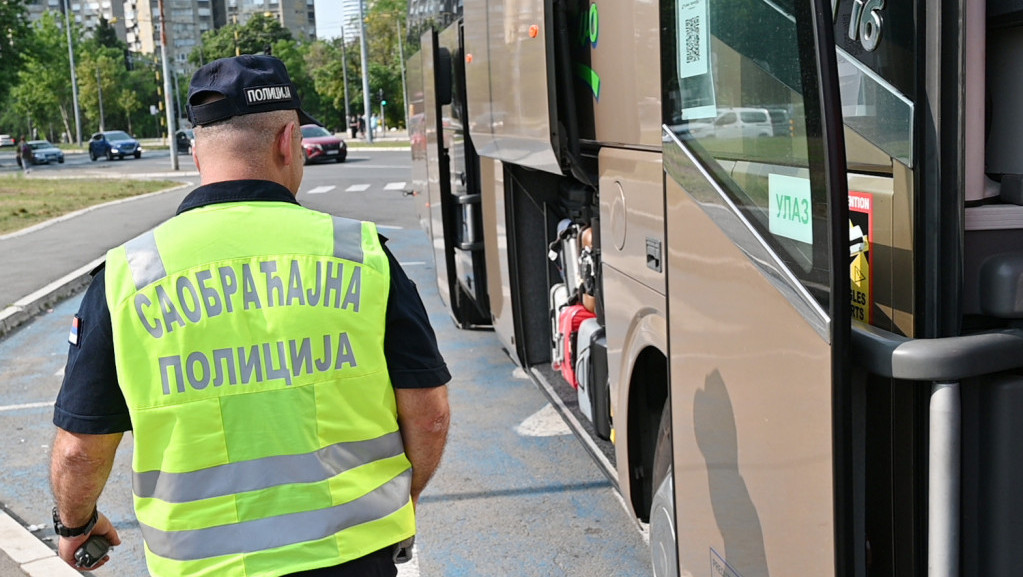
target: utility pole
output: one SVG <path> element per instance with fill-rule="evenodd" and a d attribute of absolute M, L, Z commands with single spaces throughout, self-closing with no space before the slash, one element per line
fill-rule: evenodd
<path fill-rule="evenodd" d="M 98 67 L 96 70 L 97 88 L 98 92 L 99 108 L 100 119 L 99 128 L 101 132 L 105 131 L 105 122 L 103 105 L 102 92 L 102 85 L 100 69 Z"/>
<path fill-rule="evenodd" d="M 167 48 L 166 21 L 164 13 L 164 4 L 163 0 L 159 0 L 160 25 L 160 44 L 162 63 L 166 119 L 167 123 L 167 136 L 170 152 L 172 170 L 179 170 L 175 133 L 175 128 L 173 104 L 171 93 L 172 88 L 172 84 L 170 76 L 170 68 L 167 53 Z"/>
<path fill-rule="evenodd" d="M 364 13 L 364 0 L 359 0 L 360 45 L 363 89 L 366 131 L 367 143 L 373 143 L 373 131 L 371 119 L 372 108 L 371 107 L 371 95 L 369 91 L 368 60 L 368 50 L 366 38 L 365 20 Z"/>
<path fill-rule="evenodd" d="M 341 29 L 342 53 L 342 67 L 344 88 L 345 122 L 344 126 L 348 127 L 351 120 L 349 101 L 348 89 L 347 70 L 346 49 L 344 33 L 344 27 L 343 24 Z"/>
<path fill-rule="evenodd" d="M 405 126 L 406 132 L 409 128 L 409 123 L 407 97 L 406 77 L 405 58 L 403 48 L 402 32 L 401 31 L 400 18 L 396 18 L 396 23 L 398 35 L 398 41 L 399 49 L 402 84 L 402 89 Z"/>
<path fill-rule="evenodd" d="M 75 67 L 73 46 L 71 30 L 70 15 L 70 8 L 68 0 L 64 0 L 65 16 L 65 24 L 67 35 L 69 53 L 70 71 L 76 132 L 76 142 L 79 147 L 82 144 L 80 108 L 78 98 L 78 91 Z"/>

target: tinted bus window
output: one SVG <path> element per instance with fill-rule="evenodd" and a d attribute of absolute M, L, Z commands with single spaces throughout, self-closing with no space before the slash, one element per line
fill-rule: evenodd
<path fill-rule="evenodd" d="M 779 257 L 820 302 L 826 302 L 828 266 L 827 201 L 824 190 L 812 190 L 808 155 L 807 120 L 802 93 L 802 79 L 791 3 L 760 0 L 665 0 L 662 4 L 663 103 L 666 129 L 699 160 L 725 194 Z"/>

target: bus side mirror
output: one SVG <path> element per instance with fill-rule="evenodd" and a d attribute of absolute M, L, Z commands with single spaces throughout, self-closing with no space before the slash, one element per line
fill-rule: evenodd
<path fill-rule="evenodd" d="M 437 98 L 439 105 L 443 106 L 451 104 L 452 100 L 452 57 L 450 52 L 447 48 L 439 47 L 437 54 L 437 61 L 435 77 Z"/>

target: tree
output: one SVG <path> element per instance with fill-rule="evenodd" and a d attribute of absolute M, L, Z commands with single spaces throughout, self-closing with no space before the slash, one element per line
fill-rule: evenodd
<path fill-rule="evenodd" d="M 323 105 L 324 101 L 316 89 L 314 78 L 309 75 L 306 56 L 310 49 L 309 45 L 288 39 L 276 42 L 272 47 L 272 54 L 283 61 L 288 71 L 290 78 L 297 88 L 302 101 L 302 108 L 315 118 L 330 125 L 334 125 L 337 121 L 335 112 L 329 104 Z"/>
<path fill-rule="evenodd" d="M 119 123 L 115 119 L 117 111 L 117 101 L 122 97 L 124 80 L 127 73 L 124 69 L 121 50 L 114 48 L 104 48 L 93 46 L 91 50 L 85 50 L 80 54 L 76 53 L 76 70 L 79 87 L 79 101 L 82 112 L 85 117 L 85 125 L 96 128 L 106 128 Z M 102 122 L 100 112 L 101 98 L 103 111 Z"/>
<path fill-rule="evenodd" d="M 345 110 L 344 62 L 341 57 L 343 53 L 347 61 L 348 89 L 348 97 L 352 113 L 357 114 L 362 113 L 361 96 L 361 83 L 356 82 L 359 77 L 358 50 L 354 45 L 342 50 L 342 39 L 336 38 L 330 41 L 317 41 L 309 46 L 305 56 L 306 70 L 310 71 L 314 87 L 321 100 L 321 106 L 325 109 L 330 108 L 336 114 Z"/>
<path fill-rule="evenodd" d="M 116 48 L 122 50 L 126 49 L 127 45 L 118 38 L 115 29 L 101 14 L 91 40 L 86 42 L 86 44 L 91 44 L 95 46 L 102 47 Z"/>
<path fill-rule="evenodd" d="M 25 0 L 3 0 L 0 4 L 0 57 L 0 102 L 6 101 L 23 65 L 25 52 L 32 35 L 25 6 Z"/>
<path fill-rule="evenodd" d="M 29 118 L 34 125 L 45 130 L 50 129 L 49 139 L 56 139 L 51 126 L 63 124 L 66 134 L 73 136 L 73 98 L 71 88 L 69 57 L 65 32 L 57 21 L 59 14 L 47 11 L 34 24 L 28 37 L 25 41 L 28 48 L 24 55 L 24 66 L 16 77 L 16 84 L 11 93 L 14 108 L 21 114 Z M 77 28 L 73 28 L 72 37 L 77 38 Z"/>
<path fill-rule="evenodd" d="M 406 29 L 407 9 L 407 0 L 377 0 L 371 4 L 366 17 L 366 33 L 370 74 L 370 87 L 374 105 L 379 112 L 380 99 L 379 94 L 382 89 L 387 105 L 384 110 L 388 127 L 404 123 L 404 95 L 402 89 L 402 70 L 403 64 L 399 50 L 398 34 L 400 28 L 403 34 Z"/>
<path fill-rule="evenodd" d="M 237 54 L 261 54 L 270 49 L 279 41 L 292 39 L 291 32 L 276 19 L 262 14 L 254 14 L 248 21 L 241 25 L 232 23 L 215 30 L 209 31 L 202 35 L 200 44 L 193 49 L 189 56 L 189 62 L 196 67 L 217 59 L 233 56 Z"/>

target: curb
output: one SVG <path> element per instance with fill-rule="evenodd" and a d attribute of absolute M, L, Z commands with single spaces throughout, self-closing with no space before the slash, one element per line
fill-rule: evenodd
<path fill-rule="evenodd" d="M 104 255 L 38 290 L 24 297 L 10 306 L 0 311 L 0 337 L 5 336 L 44 310 L 71 296 L 76 294 L 87 286 L 91 279 L 91 271 L 106 259 Z"/>
<path fill-rule="evenodd" d="M 0 549 L 30 577 L 81 577 L 81 573 L 71 567 L 58 557 L 55 551 L 4 511 L 0 510 Z"/>
<path fill-rule="evenodd" d="M 44 310 L 71 296 L 75 295 L 87 286 L 91 280 L 91 271 L 106 259 L 104 255 L 22 298 L 0 311 L 0 338 L 2 338 Z M 124 203 L 177 190 L 191 185 L 188 183 L 181 183 L 179 185 L 142 195 L 120 199 L 92 206 L 39 223 L 30 227 L 0 236 L 0 240 L 20 236 L 52 225 L 103 207 Z"/>
<path fill-rule="evenodd" d="M 28 227 L 4 234 L 0 234 L 0 241 L 21 236 L 76 217 L 93 211 L 99 209 L 146 198 L 173 191 L 192 185 L 191 183 L 183 182 L 175 186 L 139 195 L 122 198 L 99 204 L 88 206 L 84 208 L 52 218 Z M 50 179 L 55 180 L 62 177 L 46 177 L 42 179 Z"/>

